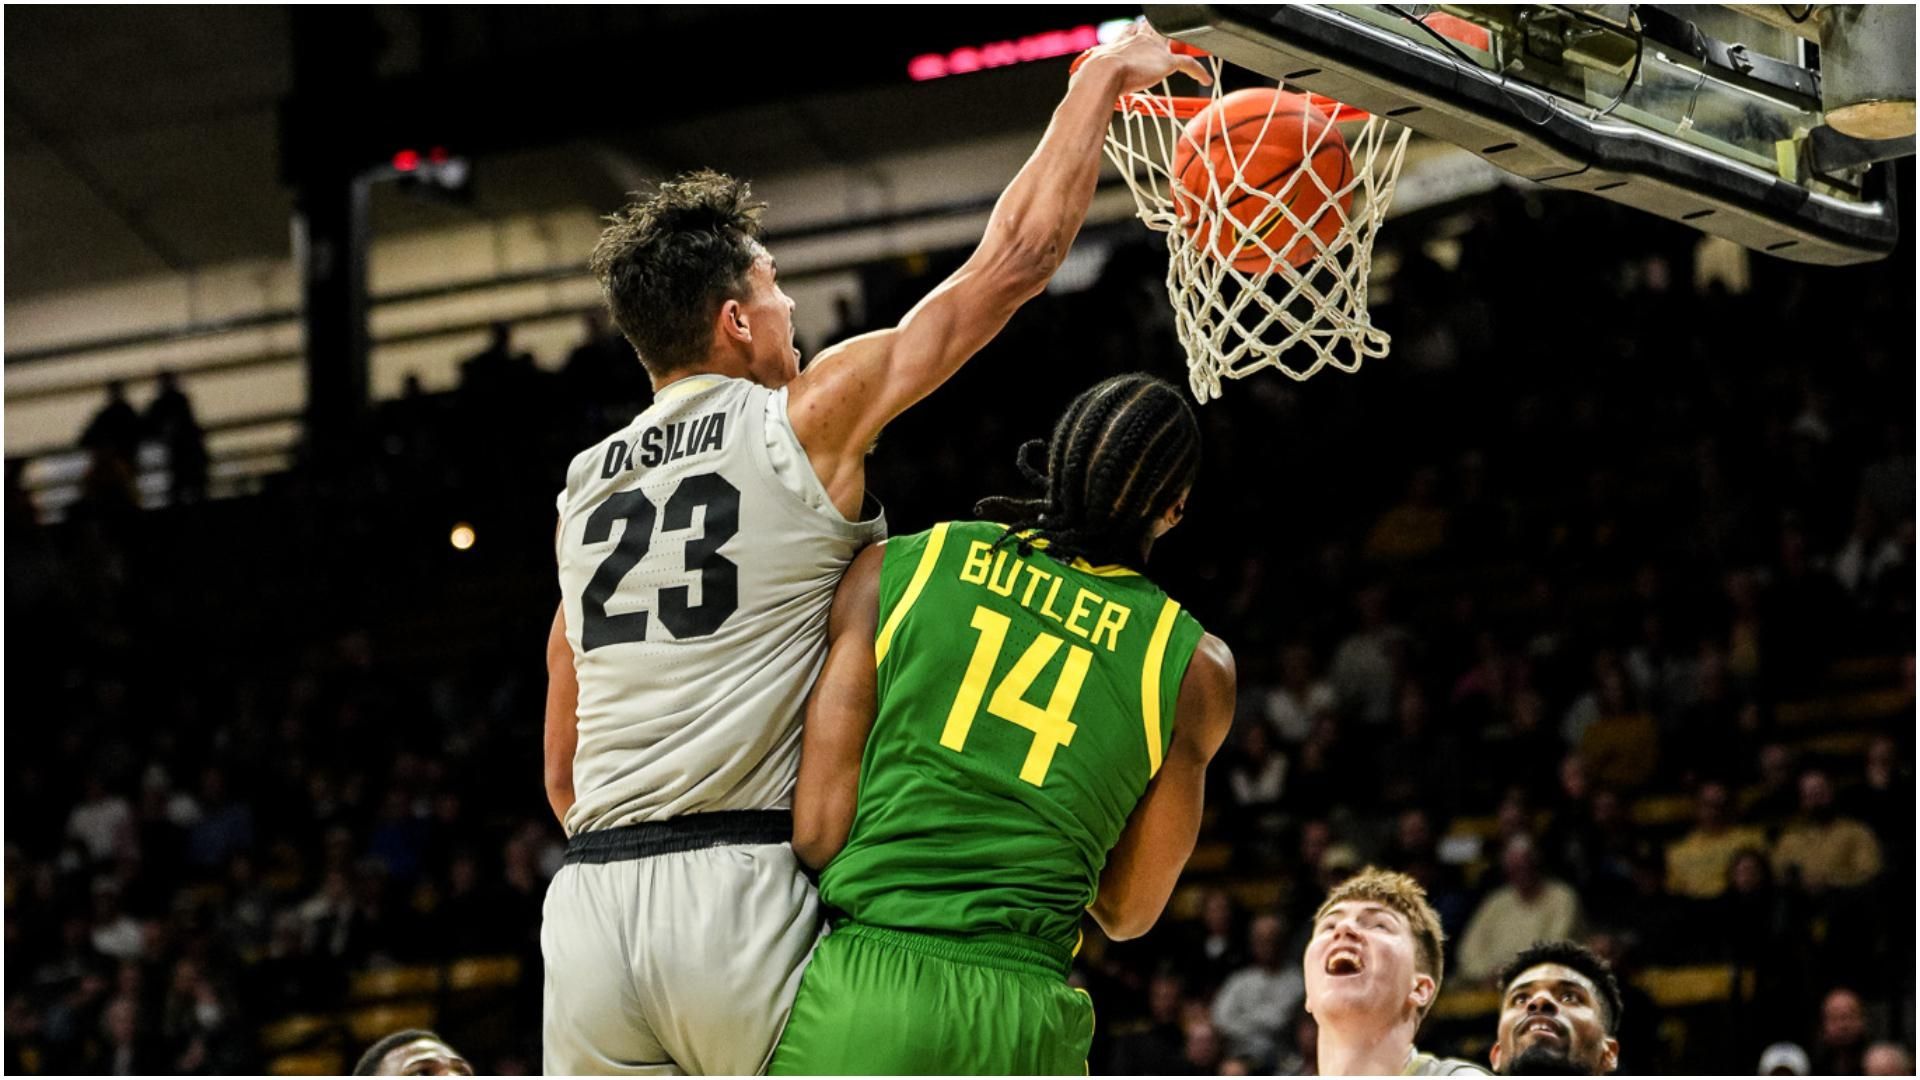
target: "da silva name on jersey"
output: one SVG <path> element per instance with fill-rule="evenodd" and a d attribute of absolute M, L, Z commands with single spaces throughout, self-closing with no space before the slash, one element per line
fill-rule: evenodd
<path fill-rule="evenodd" d="M 645 428 L 636 443 L 616 442 L 609 445 L 603 466 L 602 479 L 610 478 L 622 471 L 631 471 L 639 467 L 650 468 L 689 456 L 723 448 L 725 429 L 725 413 L 716 413 L 683 421 Z"/>

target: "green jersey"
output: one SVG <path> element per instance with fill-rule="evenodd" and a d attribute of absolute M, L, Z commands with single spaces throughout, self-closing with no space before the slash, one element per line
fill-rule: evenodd
<path fill-rule="evenodd" d="M 880 579 L 876 717 L 863 755 L 857 809 L 847 845 L 820 875 L 821 898 L 861 924 L 899 929 L 972 934 L 1012 933 L 1039 939 L 1068 957 L 1077 946 L 1081 913 L 1093 903 L 1105 859 L 1167 752 L 1181 680 L 1203 631 L 1195 619 L 1146 578 L 1123 568 L 1060 563 L 1039 549 L 1024 557 L 998 524 L 953 521 L 887 543 Z"/>

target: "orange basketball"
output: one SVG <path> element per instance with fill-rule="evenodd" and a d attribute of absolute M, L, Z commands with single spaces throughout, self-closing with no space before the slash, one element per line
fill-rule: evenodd
<path fill-rule="evenodd" d="M 1261 238 L 1278 256 L 1296 267 L 1310 263 L 1322 250 L 1298 232 L 1293 222 L 1259 191 L 1273 194 L 1325 244 L 1340 232 L 1352 202 L 1351 191 L 1343 190 L 1353 177 L 1353 163 L 1343 136 L 1323 112 L 1313 107 L 1303 95 L 1266 88 L 1253 88 L 1227 93 L 1188 122 L 1172 157 L 1176 209 L 1197 242 L 1221 259 L 1232 258 L 1235 268 L 1250 273 L 1270 267 L 1273 260 L 1259 246 L 1251 244 L 1234 255 L 1241 235 L 1235 228 L 1203 218 L 1200 207 L 1225 201 L 1225 212 Z M 1311 177 L 1299 168 L 1311 154 Z M 1338 195 L 1338 208 L 1329 205 L 1328 191 Z M 1236 171 L 1245 187 L 1235 184 Z"/>

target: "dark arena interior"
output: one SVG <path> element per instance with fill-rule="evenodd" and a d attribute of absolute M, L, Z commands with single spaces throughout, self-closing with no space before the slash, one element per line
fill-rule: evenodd
<path fill-rule="evenodd" d="M 391 1031 L 431 1028 L 485 1074 L 541 1071 L 542 903 L 567 841 L 541 789 L 546 637 L 556 601 L 554 500 L 570 459 L 649 406 L 649 378 L 609 322 L 586 262 L 603 218 L 645 184 L 705 166 L 753 180 L 805 354 L 895 322 L 964 260 L 1065 90 L 1070 57 L 1131 8 L 82 8 L 12 6 L 6 27 L 5 1066 L 7 1073 L 341 1073 Z M 1621 1073 L 1912 1072 L 1914 997 L 1915 262 L 1911 157 L 1890 166 L 1901 239 L 1887 259 L 1838 268 L 1783 261 L 1584 194 L 1417 161 L 1375 246 L 1371 311 L 1393 348 L 1353 374 L 1253 375 L 1197 409 L 1205 445 L 1186 520 L 1153 550 L 1152 578 L 1234 651 L 1239 683 L 1232 730 L 1209 770 L 1200 837 L 1158 924 L 1136 940 L 1109 942 L 1090 917 L 1069 977 L 1096 1005 L 1093 1074 L 1313 1073 L 1317 1035 L 1298 969 L 1322 897 L 1366 865 L 1401 870 L 1423 886 L 1447 933 L 1447 981 L 1418 1035 L 1421 1050 L 1485 1064 L 1503 1002 L 1493 974 L 1538 935 L 1581 941 L 1612 963 L 1623 989 Z M 966 517 L 983 496 L 1027 491 L 1014 458 L 1077 393 L 1106 376 L 1144 370 L 1186 387 L 1164 252 L 1109 169 L 1066 264 L 977 357 L 883 432 L 866 469 L 895 537 Z"/>

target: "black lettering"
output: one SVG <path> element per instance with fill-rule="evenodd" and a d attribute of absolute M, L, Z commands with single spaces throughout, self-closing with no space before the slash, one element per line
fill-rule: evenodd
<path fill-rule="evenodd" d="M 667 427 L 667 448 L 665 460 L 671 462 L 676 460 L 683 455 L 683 445 L 684 425 L 680 423 L 673 423 Z"/>
<path fill-rule="evenodd" d="M 724 414 L 713 414 L 709 419 L 699 446 L 699 451 L 717 450 L 722 448 L 722 442 L 724 423 Z"/>
<path fill-rule="evenodd" d="M 609 445 L 606 458 L 603 466 L 602 479 L 611 478 L 624 468 L 631 468 L 629 446 L 623 442 L 616 442 Z"/>
<path fill-rule="evenodd" d="M 659 465 L 662 460 L 661 433 L 660 429 L 650 427 L 643 432 L 640 441 L 642 449 L 640 464 L 649 468 Z"/>

